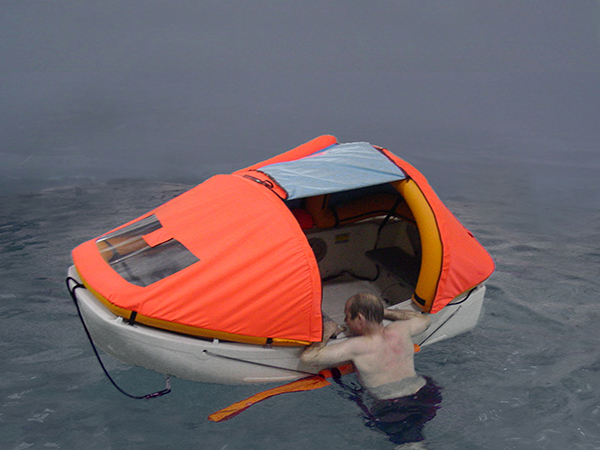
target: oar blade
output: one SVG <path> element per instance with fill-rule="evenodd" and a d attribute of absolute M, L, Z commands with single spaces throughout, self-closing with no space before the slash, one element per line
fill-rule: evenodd
<path fill-rule="evenodd" d="M 330 385 L 328 381 L 321 376 L 310 376 L 287 384 L 258 393 L 246 399 L 231 405 L 208 416 L 208 420 L 215 422 L 220 422 L 231 419 L 253 405 L 261 401 L 279 394 L 304 391 L 318 389 Z"/>

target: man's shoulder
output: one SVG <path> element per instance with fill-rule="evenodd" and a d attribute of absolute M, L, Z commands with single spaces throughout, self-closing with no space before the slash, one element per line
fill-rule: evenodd
<path fill-rule="evenodd" d="M 386 330 L 397 333 L 406 333 L 410 336 L 418 334 L 426 330 L 430 324 L 430 317 L 426 314 L 416 314 L 409 319 L 405 320 L 400 320 L 394 321 L 390 323 L 386 326 Z"/>
<path fill-rule="evenodd" d="M 343 340 L 339 343 L 344 346 L 350 351 L 357 353 L 362 353 L 371 351 L 375 344 L 373 336 L 364 336 L 353 336 Z"/>
<path fill-rule="evenodd" d="M 389 332 L 398 333 L 406 331 L 407 332 L 410 330 L 411 326 L 411 321 L 409 320 L 402 320 L 400 321 L 393 321 L 386 325 L 385 329 L 389 334 Z"/>

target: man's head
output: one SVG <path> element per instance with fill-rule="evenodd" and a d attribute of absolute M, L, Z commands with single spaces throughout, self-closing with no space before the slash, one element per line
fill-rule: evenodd
<path fill-rule="evenodd" d="M 358 328 L 361 324 L 360 321 L 370 322 L 376 324 L 382 324 L 384 313 L 384 308 L 382 303 L 375 295 L 367 293 L 360 293 L 353 296 L 346 302 L 345 311 L 345 321 L 351 332 L 355 334 L 361 334 Z"/>

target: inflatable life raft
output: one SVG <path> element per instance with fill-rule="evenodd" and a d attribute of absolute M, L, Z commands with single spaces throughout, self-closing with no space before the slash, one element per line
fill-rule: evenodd
<path fill-rule="evenodd" d="M 306 344 L 321 341 L 323 314 L 341 322 L 344 301 L 359 290 L 379 294 L 391 307 L 412 308 L 432 314 L 433 324 L 416 343 L 427 345 L 471 329 L 477 323 L 485 289 L 483 283 L 495 269 L 490 255 L 439 199 L 421 173 L 388 150 L 365 143 L 339 144 L 333 136 L 322 136 L 274 158 L 227 175 L 217 175 L 154 210 L 74 249 L 70 277 L 86 289 L 77 289 L 76 296 L 89 331 L 99 347 L 119 360 L 188 379 L 222 383 L 266 382 L 294 379 L 319 370 L 303 366 L 298 357 Z"/>

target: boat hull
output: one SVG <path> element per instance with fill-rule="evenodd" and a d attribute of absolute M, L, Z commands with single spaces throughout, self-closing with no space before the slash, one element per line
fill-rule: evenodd
<path fill-rule="evenodd" d="M 109 355 L 125 363 L 146 368 L 168 375 L 199 382 L 226 384 L 251 384 L 290 381 L 316 373 L 325 368 L 308 366 L 299 361 L 304 346 L 293 347 L 263 346 L 205 339 L 162 330 L 134 323 L 130 324 L 127 320 L 108 311 L 88 289 L 76 289 L 75 294 L 83 318 L 95 345 Z M 423 333 L 413 338 L 422 348 L 469 331 L 476 326 L 481 313 L 485 290 L 482 283 L 467 294 L 458 297 L 443 310 L 431 316 L 433 324 Z M 398 303 L 394 308 L 414 309 L 412 300 Z M 69 270 L 69 277 L 81 282 L 76 270 L 73 265 Z"/>

